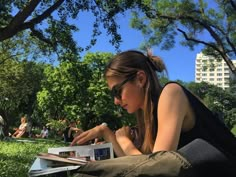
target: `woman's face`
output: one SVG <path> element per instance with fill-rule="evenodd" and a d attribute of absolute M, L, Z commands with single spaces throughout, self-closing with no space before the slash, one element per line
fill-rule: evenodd
<path fill-rule="evenodd" d="M 21 119 L 21 123 L 25 123 L 26 121 L 26 120 L 23 116 Z"/>
<path fill-rule="evenodd" d="M 114 97 L 114 104 L 121 106 L 122 108 L 127 110 L 128 113 L 133 113 L 137 111 L 139 109 L 143 109 L 144 99 L 144 95 L 143 90 L 140 86 L 137 81 L 137 76 L 136 78 L 135 76 L 134 81 L 129 81 L 129 80 L 122 85 L 119 89 L 120 89 L 119 94 L 120 92 L 120 97 Z M 110 90 L 114 89 L 113 87 L 117 86 L 117 85 L 122 83 L 127 78 L 120 78 L 110 77 L 108 78 L 107 79 L 107 83 Z"/>

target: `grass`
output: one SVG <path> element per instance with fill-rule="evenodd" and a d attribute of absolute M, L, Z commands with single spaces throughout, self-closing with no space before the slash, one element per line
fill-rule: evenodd
<path fill-rule="evenodd" d="M 69 145 L 61 141 L 49 139 L 20 139 L 21 141 L 12 140 L 6 141 L 0 141 L 0 177 L 26 177 L 28 176 L 28 172 L 38 153 L 43 152 L 47 152 L 48 148 L 52 147 L 56 147 L 67 146 Z M 236 124 L 232 130 L 232 132 L 236 137 Z M 31 140 L 28 142 L 24 141 L 26 140 Z"/>
<path fill-rule="evenodd" d="M 0 176 L 3 177 L 26 177 L 31 166 L 35 159 L 37 154 L 41 152 L 47 152 L 48 148 L 52 147 L 56 147 L 67 146 L 62 142 L 53 140 L 31 139 L 27 139 L 28 140 L 32 140 L 28 142 L 25 141 L 26 139 L 20 139 L 21 141 L 12 140 L 6 141 L 0 141 Z"/>

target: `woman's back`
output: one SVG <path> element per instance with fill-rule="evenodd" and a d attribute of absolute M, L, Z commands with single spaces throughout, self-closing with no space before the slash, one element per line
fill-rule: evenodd
<path fill-rule="evenodd" d="M 235 137 L 225 125 L 217 116 L 217 115 L 212 112 L 195 96 L 189 91 L 187 89 L 180 85 L 181 86 L 189 101 L 191 106 L 193 109 L 195 114 L 195 118 L 196 118 L 194 127 L 189 131 L 185 132 L 181 132 L 178 148 L 180 148 L 184 146 L 192 141 L 197 138 L 200 138 L 205 140 L 210 143 L 223 152 L 228 157 L 235 160 L 236 158 L 236 139 Z M 165 86 L 170 83 L 172 83 L 173 82 L 168 82 Z"/>

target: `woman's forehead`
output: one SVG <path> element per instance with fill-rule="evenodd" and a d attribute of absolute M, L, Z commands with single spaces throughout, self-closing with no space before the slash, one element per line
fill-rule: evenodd
<path fill-rule="evenodd" d="M 116 85 L 122 81 L 123 79 L 120 77 L 107 77 L 106 81 L 107 80 L 108 87 L 111 89 L 112 89 L 112 87 Z"/>

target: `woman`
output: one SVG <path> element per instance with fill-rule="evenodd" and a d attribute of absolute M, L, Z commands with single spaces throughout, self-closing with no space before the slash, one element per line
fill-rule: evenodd
<path fill-rule="evenodd" d="M 20 128 L 16 128 L 13 130 L 15 130 L 14 134 L 11 136 L 14 138 L 28 137 L 27 126 L 28 126 L 27 119 L 24 115 L 22 118 L 21 116 L 21 123 L 19 127 Z"/>
<path fill-rule="evenodd" d="M 63 134 L 64 138 L 64 142 L 72 142 L 74 138 L 74 136 L 76 136 L 82 133 L 83 131 L 80 129 L 76 127 L 76 123 L 75 121 L 71 121 L 68 127 L 64 130 Z"/>
<path fill-rule="evenodd" d="M 132 141 L 131 131 L 130 127 L 125 126 L 113 133 L 107 126 L 101 125 L 85 132 L 78 136 L 73 140 L 72 145 L 76 144 L 81 144 L 91 139 L 98 137 L 103 137 L 108 142 L 112 142 L 115 152 L 117 156 L 148 154 L 160 151 L 175 151 L 197 138 L 203 139 L 212 144 L 226 154 L 229 159 L 235 160 L 236 152 L 236 141 L 234 136 L 214 114 L 201 102 L 192 94 L 186 89 L 177 83 L 171 82 L 162 87 L 159 82 L 157 72 L 161 72 L 166 69 L 164 64 L 160 58 L 152 55 L 149 51 L 147 56 L 138 51 L 127 51 L 119 54 L 112 59 L 106 68 L 105 75 L 108 85 L 114 97 L 114 103 L 127 110 L 128 113 L 136 113 L 138 128 L 140 146 L 136 147 Z"/>

